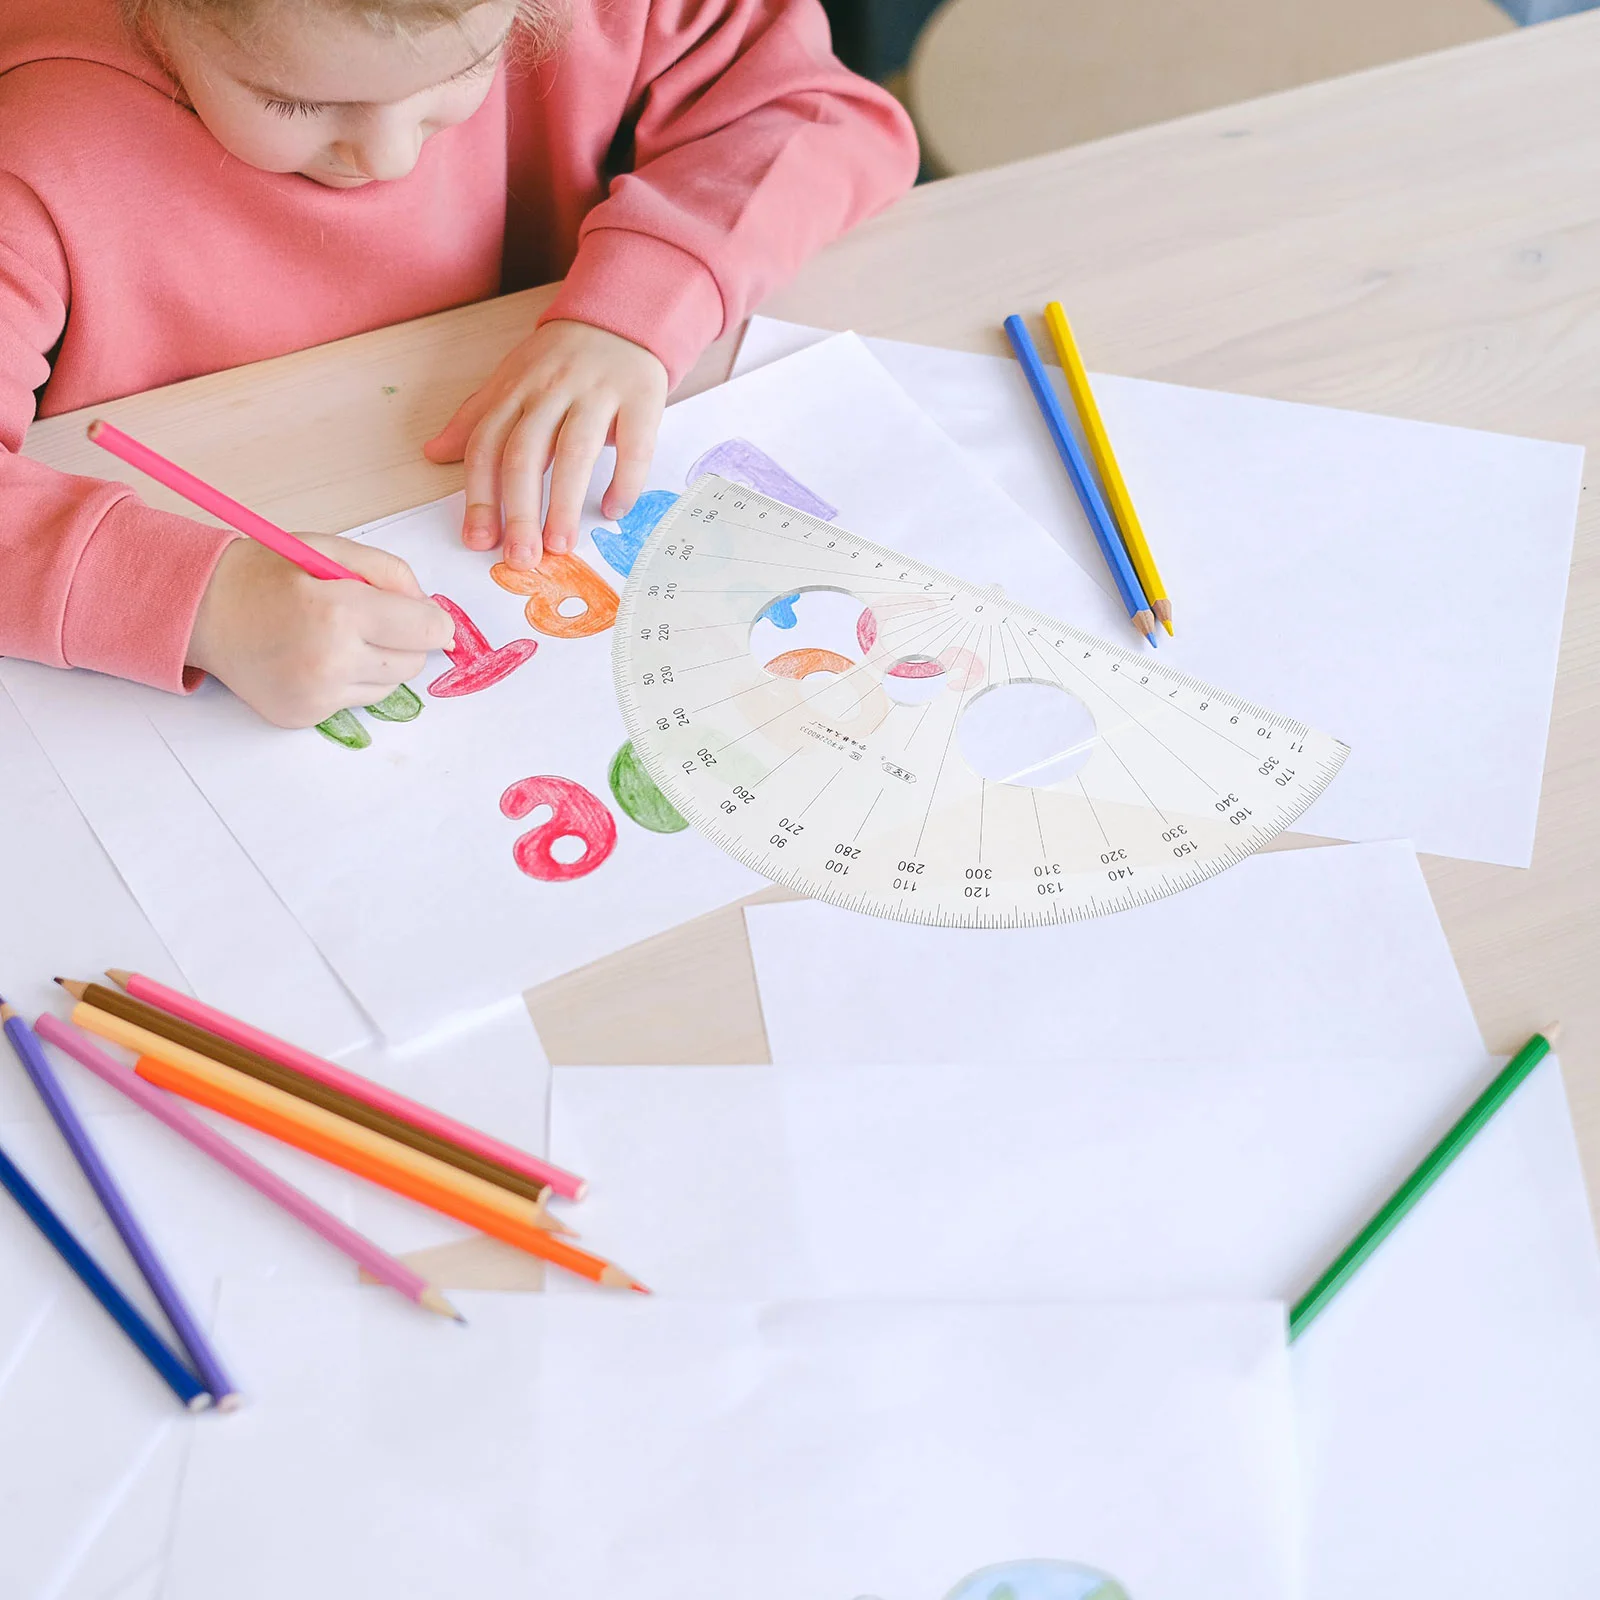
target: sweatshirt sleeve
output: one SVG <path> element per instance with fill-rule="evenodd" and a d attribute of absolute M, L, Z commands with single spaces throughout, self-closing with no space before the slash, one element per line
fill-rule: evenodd
<path fill-rule="evenodd" d="M 818 0 L 656 0 L 648 8 L 635 104 L 632 164 L 582 222 L 576 256 L 561 290 L 540 321 L 563 318 L 596 324 L 652 349 L 676 384 L 707 345 L 794 274 L 810 255 L 895 198 L 914 181 L 919 157 L 909 119 L 889 94 L 844 68 L 831 53 L 827 19 Z"/>
<path fill-rule="evenodd" d="M 218 557 L 232 534 L 145 506 L 125 485 L 59 473 L 19 455 L 35 410 L 35 393 L 49 377 L 49 356 L 66 326 L 70 278 L 60 242 L 45 206 L 22 181 L 0 171 L 0 522 L 0 655 L 28 658 L 59 667 L 80 666 L 180 692 L 198 679 L 183 668 L 194 615 Z"/>

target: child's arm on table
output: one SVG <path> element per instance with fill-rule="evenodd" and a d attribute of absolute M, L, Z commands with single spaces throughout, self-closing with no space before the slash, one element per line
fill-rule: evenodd
<path fill-rule="evenodd" d="M 212 671 L 271 721 L 307 726 L 346 706 L 380 698 L 421 667 L 420 651 L 449 644 L 453 630 L 446 614 L 421 594 L 405 564 L 380 552 L 337 540 L 338 558 L 380 586 L 316 582 L 273 554 L 230 533 L 146 506 L 125 485 L 59 473 L 18 454 L 34 413 L 34 393 L 49 377 L 48 355 L 65 327 L 70 279 L 50 216 L 28 187 L 0 172 L 0 654 L 34 659 L 57 667 L 81 666 L 179 692 L 198 682 L 195 669 Z"/>
<path fill-rule="evenodd" d="M 595 459 L 608 439 L 618 446 L 617 464 L 602 507 L 607 516 L 623 515 L 644 487 L 665 396 L 706 348 L 820 248 L 909 188 L 918 164 L 910 121 L 887 93 L 844 69 L 830 53 L 826 19 L 818 0 L 733 0 L 716 7 L 697 0 L 618 0 L 581 13 L 554 79 L 521 106 L 512 133 L 536 150 L 542 122 L 559 121 L 607 64 L 628 53 L 638 63 L 626 117 L 632 136 L 632 164 L 582 222 L 576 259 L 534 334 L 513 350 L 426 450 L 434 461 L 465 459 L 468 510 L 463 537 L 476 549 L 494 545 L 504 510 L 506 559 L 513 566 L 535 565 L 541 548 L 571 550 Z M 553 460 L 549 504 L 541 525 L 542 475 Z"/>

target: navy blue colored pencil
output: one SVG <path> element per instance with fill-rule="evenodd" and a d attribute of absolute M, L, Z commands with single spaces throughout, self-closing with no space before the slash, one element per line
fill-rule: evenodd
<path fill-rule="evenodd" d="M 1157 644 L 1155 616 L 1097 481 L 1069 425 L 1040 356 L 1020 315 L 1005 318 L 1004 328 L 1075 491 L 1134 627 L 1154 648 Z"/>
<path fill-rule="evenodd" d="M 202 1410 L 211 1404 L 211 1397 L 174 1352 L 71 1233 L 2 1148 L 0 1151 L 0 1182 L 53 1247 L 189 1410 Z"/>
<path fill-rule="evenodd" d="M 104 1161 L 45 1056 L 39 1039 L 12 1007 L 0 999 L 0 1024 L 40 1097 L 188 1355 L 204 1385 L 220 1409 L 233 1409 L 239 1402 L 238 1391 Z"/>

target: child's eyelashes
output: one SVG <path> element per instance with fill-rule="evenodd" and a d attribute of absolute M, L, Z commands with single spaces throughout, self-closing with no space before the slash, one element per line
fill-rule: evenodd
<path fill-rule="evenodd" d="M 275 115 L 288 119 L 313 116 L 325 110 L 326 106 L 320 103 L 295 100 L 267 98 L 262 101 L 264 108 Z"/>
<path fill-rule="evenodd" d="M 316 116 L 330 109 L 329 104 L 286 98 L 262 96 L 263 107 L 274 115 L 287 119 Z M 503 48 L 497 47 L 446 82 L 459 82 L 469 80 L 491 72 L 497 67 Z"/>

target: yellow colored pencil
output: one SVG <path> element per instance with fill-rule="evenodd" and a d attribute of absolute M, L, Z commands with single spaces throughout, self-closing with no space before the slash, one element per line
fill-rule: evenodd
<path fill-rule="evenodd" d="M 1092 456 L 1136 574 L 1157 619 L 1172 636 L 1172 607 L 1113 451 L 1065 311 L 1059 302 L 1051 301 L 1045 308 L 1045 321 L 1059 359 Z"/>
<path fill-rule="evenodd" d="M 528 1227 L 549 1231 L 553 1222 L 541 1205 L 300 1098 L 109 1013 L 81 1002 L 70 1015 L 73 1024 L 136 1053 L 143 1059 L 156 1060 L 226 1092 L 237 1101 L 268 1110 L 380 1163 L 386 1169 L 419 1179 L 436 1198 L 423 1201 L 434 1209 L 445 1210 L 444 1197 L 455 1196 Z"/>

